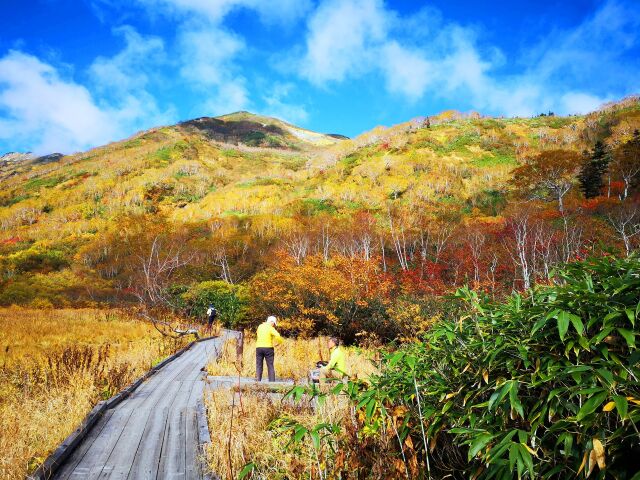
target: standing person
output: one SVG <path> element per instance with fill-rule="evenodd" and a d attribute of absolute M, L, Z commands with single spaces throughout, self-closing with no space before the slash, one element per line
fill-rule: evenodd
<path fill-rule="evenodd" d="M 320 382 L 323 386 L 328 378 L 337 379 L 343 379 L 346 375 L 346 359 L 344 351 L 340 345 L 339 339 L 335 337 L 330 337 L 328 345 L 331 353 L 329 362 L 326 366 L 321 368 L 320 373 Z"/>
<path fill-rule="evenodd" d="M 212 328 L 213 323 L 217 317 L 217 311 L 213 305 L 214 304 L 209 304 L 209 306 L 207 312 L 208 319 L 207 328 L 206 328 L 209 334 L 211 334 Z"/>
<path fill-rule="evenodd" d="M 260 382 L 262 380 L 263 366 L 263 360 L 266 360 L 267 365 L 269 382 L 275 381 L 274 356 L 274 344 L 282 343 L 282 338 L 275 328 L 277 321 L 276 316 L 269 316 L 266 321 L 259 325 L 257 329 L 256 352 L 256 380 Z"/>

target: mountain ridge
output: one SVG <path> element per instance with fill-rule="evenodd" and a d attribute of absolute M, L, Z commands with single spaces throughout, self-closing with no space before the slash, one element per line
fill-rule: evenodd
<path fill-rule="evenodd" d="M 0 155 L 0 162 L 40 159 L 47 159 L 52 160 L 64 156 L 74 155 L 110 145 L 128 141 L 164 128 L 176 128 L 182 126 L 192 126 L 213 121 L 220 121 L 224 123 L 237 123 L 248 122 L 248 132 L 243 133 L 250 133 L 253 126 L 259 132 L 271 125 L 278 127 L 284 126 L 296 131 L 307 132 L 313 136 L 327 140 L 322 146 L 333 144 L 332 140 L 352 140 L 352 138 L 338 133 L 322 133 L 307 129 L 275 117 L 255 113 L 245 110 L 241 110 L 213 117 L 205 116 L 181 121 L 173 125 L 157 126 L 137 132 L 126 138 L 112 141 L 105 145 L 93 147 L 88 150 L 68 154 L 54 153 L 36 156 L 29 152 L 6 152 Z M 366 136 L 369 132 L 382 129 L 391 129 L 405 125 L 416 125 L 426 123 L 438 124 L 438 123 L 469 119 L 489 119 L 502 120 L 535 117 L 518 117 L 486 116 L 476 111 L 463 112 L 458 110 L 449 109 L 427 116 L 419 116 L 389 127 L 378 126 L 357 136 Z M 608 102 L 592 112 L 582 115 L 557 116 L 558 118 L 575 117 L 584 117 L 623 106 L 630 102 L 637 102 L 640 95 L 630 95 L 618 101 Z M 287 146 L 282 144 L 268 145 L 262 145 L 254 139 L 250 138 L 246 139 L 234 133 L 232 128 L 232 133 L 225 138 L 217 138 L 215 135 L 211 136 L 225 144 L 229 140 L 247 144 L 249 146 L 278 147 Z M 224 132 L 219 132 L 220 136 L 224 136 Z M 249 140 L 248 143 L 241 140 Z M 207 131 L 206 127 L 201 129 Z M 545 116 L 544 113 L 538 116 Z M 550 112 L 550 116 L 555 116 Z"/>
<path fill-rule="evenodd" d="M 327 139 L 325 135 L 307 137 L 276 119 L 261 122 L 241 112 L 221 120 L 208 118 L 143 131 L 124 140 L 46 162 L 10 162 L 0 177 L 0 304 L 23 303 L 44 299 L 58 305 L 73 297 L 83 304 L 97 298 L 114 298 L 114 288 L 125 289 L 127 279 L 121 276 L 123 247 L 129 256 L 147 230 L 161 234 L 187 232 L 189 247 L 198 253 L 203 265 L 198 277 L 203 280 L 222 275 L 235 280 L 250 278 L 285 252 L 298 263 L 311 251 L 328 257 L 328 251 L 371 258 L 372 249 L 382 253 L 381 267 L 399 272 L 398 281 L 410 289 L 441 271 L 438 288 L 457 284 L 472 272 L 457 255 L 467 238 L 485 238 L 499 247 L 514 216 L 529 208 L 539 208 L 547 223 L 557 218 L 558 212 L 552 197 L 533 201 L 512 187 L 513 171 L 544 152 L 569 151 L 574 173 L 598 140 L 611 150 L 629 141 L 640 126 L 640 101 L 635 97 L 583 116 L 544 116 L 505 119 L 450 112 L 437 116 L 418 118 L 390 127 L 377 127 L 352 139 Z M 573 172 L 570 193 L 563 198 L 567 211 L 579 212 L 581 224 L 586 222 L 598 237 L 614 238 L 611 229 L 591 201 L 582 197 Z M 417 265 L 421 250 L 429 251 L 435 269 L 429 277 L 410 266 Z M 615 178 L 611 185 L 612 198 L 600 198 L 605 206 L 617 198 L 621 183 Z M 510 273 L 500 272 L 506 289 L 516 281 L 517 264 Z M 468 237 L 470 225 L 482 236 Z M 131 243 L 124 245 L 118 240 L 133 235 Z M 411 269 L 418 277 L 404 277 Z M 448 241 L 456 246 L 443 251 Z M 502 250 L 495 255 L 512 255 Z"/>
<path fill-rule="evenodd" d="M 0 163 L 0 182 L 10 189 L 21 190 L 20 181 L 28 181 L 89 162 L 94 166 L 86 169 L 96 173 L 104 168 L 142 173 L 148 170 L 166 169 L 167 173 L 178 164 L 191 163 L 185 171 L 207 171 L 216 190 L 236 183 L 243 184 L 265 177 L 302 183 L 315 183 L 300 177 L 303 171 L 312 176 L 318 174 L 341 177 L 346 173 L 357 172 L 356 184 L 373 182 L 373 190 L 386 189 L 392 197 L 400 191 L 425 189 L 423 185 L 410 180 L 426 168 L 424 163 L 445 162 L 436 168 L 468 169 L 472 172 L 500 171 L 499 180 L 488 182 L 494 186 L 507 178 L 507 174 L 527 153 L 553 144 L 562 145 L 581 151 L 607 132 L 602 132 L 597 120 L 620 111 L 637 109 L 639 97 L 631 97 L 586 115 L 567 117 L 545 116 L 507 119 L 481 116 L 475 112 L 466 114 L 454 111 L 446 111 L 430 117 L 420 117 L 389 127 L 377 127 L 352 139 L 334 137 L 300 128 L 281 120 L 242 111 L 216 117 L 203 117 L 139 132 L 126 139 L 70 155 L 54 155 Z M 194 175 L 182 173 L 169 174 L 180 190 Z M 204 193 L 214 187 L 200 186 L 197 197 L 207 197 Z M 438 181 L 430 181 L 430 190 L 439 192 Z M 404 174 L 397 179 L 393 173 L 394 168 Z M 439 194 L 431 194 L 430 198 L 437 199 Z M 1 197 L 12 196 L 10 190 Z M 374 203 L 382 202 L 383 194 Z M 628 118 L 636 119 L 632 111 Z M 343 188 L 332 188 L 336 193 Z M 348 197 L 353 194 L 337 194 Z M 31 191 L 30 198 L 37 194 Z"/>

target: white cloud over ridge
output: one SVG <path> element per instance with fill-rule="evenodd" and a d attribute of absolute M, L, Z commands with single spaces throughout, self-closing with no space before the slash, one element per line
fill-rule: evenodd
<path fill-rule="evenodd" d="M 523 56 L 524 66 L 518 74 L 502 75 L 496 71 L 505 61 L 503 54 L 495 47 L 480 48 L 475 29 L 445 21 L 437 10 L 427 8 L 410 17 L 402 17 L 380 0 L 323 0 L 308 20 L 305 52 L 300 62 L 300 75 L 315 85 L 323 87 L 372 74 L 382 75 L 386 90 L 411 102 L 419 101 L 427 94 L 449 100 L 461 98 L 475 108 L 488 113 L 511 115 L 530 115 L 552 109 L 560 113 L 584 113 L 613 98 L 622 88 L 628 90 L 640 85 L 632 83 L 640 71 L 639 65 L 621 65 L 620 54 L 638 45 L 640 34 L 640 11 L 623 2 L 609 0 L 589 18 L 572 30 L 554 32 Z M 593 75 L 601 77 L 601 84 L 610 86 L 610 93 L 598 95 L 580 88 L 579 84 L 593 81 Z M 418 31 L 423 24 L 425 32 Z"/>
<path fill-rule="evenodd" d="M 0 57 L 0 143 L 29 147 L 39 153 L 68 152 L 102 144 L 150 126 L 172 122 L 179 116 L 170 95 L 183 91 L 200 99 L 192 111 L 180 111 L 180 115 L 218 115 L 245 108 L 296 122 L 306 122 L 310 117 L 307 105 L 291 99 L 295 96 L 307 100 L 355 80 L 368 81 L 366 92 L 377 92 L 392 104 L 399 99 L 404 105 L 425 107 L 434 99 L 462 108 L 472 108 L 486 114 L 526 116 L 549 110 L 562 114 L 589 112 L 603 103 L 640 90 L 640 60 L 625 61 L 624 53 L 640 48 L 640 11 L 628 0 L 608 0 L 580 24 L 564 30 L 551 29 L 541 41 L 522 52 L 510 52 L 510 58 L 496 46 L 487 43 L 480 26 L 469 27 L 444 18 L 440 11 L 428 7 L 411 14 L 400 14 L 382 0 L 134 0 L 152 16 L 170 20 L 172 29 L 167 36 L 144 35 L 130 25 L 114 28 L 113 35 L 123 40 L 123 48 L 113 56 L 97 56 L 88 68 L 72 76 L 50 62 L 20 51 L 11 51 Z M 264 45 L 252 43 L 251 32 L 234 30 L 233 18 L 237 12 L 254 17 L 268 33 L 295 32 L 299 35 L 285 37 L 284 43 Z M 121 1 L 93 0 L 115 8 L 127 8 Z M 278 69 L 275 64 L 284 57 L 289 67 Z M 261 63 L 257 58 L 277 60 Z"/>
<path fill-rule="evenodd" d="M 182 27 L 179 37 L 178 46 L 180 54 L 180 75 L 193 87 L 200 91 L 204 99 L 204 107 L 209 115 L 218 115 L 245 108 L 249 103 L 249 95 L 244 77 L 237 73 L 238 68 L 234 64 L 233 60 L 245 47 L 243 39 L 217 25 L 206 25 L 195 27 Z"/>
<path fill-rule="evenodd" d="M 272 86 L 270 90 L 262 99 L 265 105 L 261 113 L 268 116 L 275 117 L 293 124 L 304 122 L 308 119 L 309 115 L 305 107 L 301 105 L 291 104 L 286 99 L 295 88 L 295 85 L 291 83 L 280 83 Z"/>
<path fill-rule="evenodd" d="M 160 38 L 140 36 L 133 28 L 126 26 L 115 30 L 125 41 L 125 47 L 112 57 L 97 57 L 89 68 L 90 83 L 84 85 L 61 73 L 58 68 L 34 56 L 18 51 L 11 51 L 0 59 L 0 140 L 10 141 L 15 145 L 38 154 L 46 154 L 54 152 L 70 153 L 106 143 L 127 136 L 137 130 L 169 122 L 175 119 L 175 113 L 171 105 L 161 111 L 155 98 L 147 89 L 155 67 L 164 61 L 164 44 Z"/>
<path fill-rule="evenodd" d="M 97 57 L 89 68 L 89 74 L 96 92 L 101 95 L 101 104 L 116 112 L 114 119 L 130 128 L 144 128 L 169 122 L 176 118 L 175 109 L 170 103 L 162 110 L 150 90 L 151 84 L 157 82 L 157 71 L 168 63 L 164 42 L 161 38 L 153 36 L 143 36 L 132 27 L 127 25 L 114 29 L 115 34 L 124 37 L 125 47 L 112 57 Z"/>
<path fill-rule="evenodd" d="M 6 112 L 0 120 L 0 139 L 10 139 L 19 144 L 34 142 L 32 149 L 35 153 L 67 152 L 110 141 L 119 133 L 109 112 L 101 109 L 96 103 L 90 92 L 84 87 L 69 80 L 63 79 L 55 68 L 33 56 L 16 51 L 10 51 L 6 56 L 0 59 L 0 112 Z"/>
<path fill-rule="evenodd" d="M 150 77 L 154 73 L 149 69 L 166 63 L 166 56 L 164 42 L 160 37 L 140 35 L 133 27 L 126 25 L 114 29 L 114 34 L 123 37 L 125 41 L 125 47 L 111 58 L 100 56 L 95 59 L 90 67 L 90 73 L 100 90 L 116 90 L 122 92 L 127 92 L 135 89 L 146 88 L 150 81 Z"/>
<path fill-rule="evenodd" d="M 389 29 L 387 15 L 381 0 L 328 0 L 321 3 L 308 21 L 307 50 L 301 65 L 301 73 L 309 80 L 317 85 L 332 81 L 341 81 L 347 78 L 369 73 L 375 60 L 376 49 L 387 37 Z"/>
<path fill-rule="evenodd" d="M 182 78 L 204 97 L 200 110 L 205 110 L 207 115 L 219 115 L 250 108 L 259 108 L 252 102 L 247 80 L 237 63 L 238 57 L 246 53 L 249 48 L 242 37 L 224 26 L 226 16 L 237 10 L 245 10 L 255 13 L 263 24 L 272 27 L 289 26 L 304 17 L 314 5 L 310 0 L 136 0 L 153 12 L 172 16 L 178 19 L 177 57 L 181 59 L 179 69 Z M 273 85 L 274 94 L 261 97 L 268 110 L 286 114 L 293 119 L 307 118 L 304 107 L 286 103 L 282 89 L 276 93 L 277 85 Z"/>

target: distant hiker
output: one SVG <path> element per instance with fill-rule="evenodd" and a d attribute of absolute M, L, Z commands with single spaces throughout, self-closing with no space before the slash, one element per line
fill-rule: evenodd
<path fill-rule="evenodd" d="M 266 321 L 259 325 L 257 329 L 256 352 L 256 380 L 261 382 L 263 370 L 263 360 L 266 360 L 267 365 L 269 382 L 275 381 L 274 356 L 274 344 L 282 343 L 282 338 L 275 328 L 277 321 L 276 316 L 269 316 Z"/>
<path fill-rule="evenodd" d="M 334 336 L 329 339 L 330 358 L 328 364 L 320 369 L 320 380 L 321 384 L 325 383 L 326 379 L 343 379 L 346 375 L 346 359 L 344 351 L 340 344 L 340 340 Z"/>
<path fill-rule="evenodd" d="M 210 303 L 207 311 L 208 321 L 207 326 L 206 328 L 209 333 L 211 333 L 213 324 L 215 320 L 217 317 L 217 311 L 213 305 L 211 304 Z"/>

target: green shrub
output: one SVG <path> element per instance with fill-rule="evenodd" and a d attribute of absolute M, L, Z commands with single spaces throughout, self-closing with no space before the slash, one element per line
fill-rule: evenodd
<path fill-rule="evenodd" d="M 170 146 L 164 146 L 155 151 L 151 156 L 151 162 L 150 166 L 158 168 L 167 166 L 177 159 L 183 157 L 184 152 L 189 148 L 189 144 L 186 142 L 181 140 Z"/>
<path fill-rule="evenodd" d="M 344 166 L 344 175 L 346 176 L 350 175 L 353 170 L 356 166 L 360 164 L 361 159 L 361 155 L 353 153 L 341 159 L 339 163 Z"/>
<path fill-rule="evenodd" d="M 25 191 L 38 190 L 41 188 L 51 188 L 63 182 L 67 178 L 64 176 L 52 176 L 54 177 L 40 178 L 35 178 L 30 180 L 25 183 L 23 187 Z"/>
<path fill-rule="evenodd" d="M 66 269 L 47 273 L 32 273 L 18 274 L 5 281 L 0 283 L 0 305 L 5 306 L 14 304 L 19 305 L 36 305 L 41 306 L 50 304 L 57 307 L 65 307 L 70 305 L 81 306 L 89 304 L 96 300 L 106 300 L 105 296 L 113 294 L 104 282 L 97 281 L 87 286 L 86 279 L 78 277 L 74 272 Z"/>
<path fill-rule="evenodd" d="M 123 144 L 123 148 L 126 149 L 134 148 L 142 145 L 143 144 L 142 139 L 138 138 L 127 141 Z"/>
<path fill-rule="evenodd" d="M 302 201 L 302 209 L 305 215 L 309 216 L 316 215 L 322 213 L 336 214 L 336 208 L 330 200 L 322 199 L 309 198 Z"/>
<path fill-rule="evenodd" d="M 68 261 L 65 257 L 64 253 L 58 250 L 41 249 L 37 247 L 33 247 L 26 250 L 22 250 L 8 256 L 7 261 L 15 272 L 19 273 L 30 272 L 35 272 L 46 273 L 59 270 L 69 265 Z"/>
<path fill-rule="evenodd" d="M 381 438 L 390 427 L 397 426 L 397 460 L 409 459 L 408 471 L 417 465 L 425 478 L 430 467 L 432 478 L 530 478 L 639 478 L 640 456 L 638 425 L 640 421 L 640 354 L 636 343 L 638 332 L 635 323 L 640 314 L 640 260 L 636 257 L 619 260 L 607 257 L 568 265 L 555 276 L 556 286 L 541 286 L 523 296 L 515 294 L 502 303 L 492 303 L 465 288 L 456 294 L 468 303 L 468 315 L 439 322 L 422 340 L 383 357 L 381 374 L 373 379 L 370 386 L 351 382 L 347 387 L 363 421 L 360 438 Z"/>
<path fill-rule="evenodd" d="M 209 304 L 213 304 L 218 312 L 218 317 L 224 325 L 231 327 L 238 325 L 243 321 L 247 313 L 248 301 L 247 288 L 241 285 L 236 285 L 223 281 L 205 281 L 190 287 L 179 296 L 190 316 L 201 318 L 205 318 Z"/>
<path fill-rule="evenodd" d="M 3 195 L 0 199 L 0 206 L 4 207 L 8 207 L 14 205 L 32 197 L 28 194 L 20 194 L 15 196 L 7 196 Z"/>
<path fill-rule="evenodd" d="M 559 285 L 539 288 L 525 297 L 514 295 L 506 303 L 494 304 L 479 300 L 473 292 L 462 290 L 457 294 L 471 303 L 471 314 L 462 320 L 445 322 L 426 336 L 425 342 L 388 357 L 387 368 L 378 385 L 404 399 L 415 392 L 415 378 L 423 401 L 422 412 L 416 410 L 415 401 L 409 403 L 413 415 L 423 416 L 427 437 L 436 439 L 449 436 L 454 445 L 465 450 L 468 463 L 465 469 L 469 475 L 482 469 L 481 477 L 511 478 L 515 468 L 519 477 L 567 477 L 598 471 L 598 477 L 631 478 L 638 469 L 638 434 L 635 425 L 640 419 L 640 355 L 637 350 L 635 321 L 640 313 L 640 261 L 636 258 L 621 260 L 604 258 L 570 265 L 556 276 Z M 406 431 L 417 437 L 419 431 Z"/>
<path fill-rule="evenodd" d="M 243 143 L 252 146 L 260 146 L 264 142 L 268 135 L 260 131 L 252 131 L 243 135 L 242 138 Z"/>
<path fill-rule="evenodd" d="M 477 194 L 474 202 L 475 206 L 481 210 L 485 215 L 496 216 L 506 207 L 507 201 L 504 192 L 497 190 L 484 190 Z"/>
<path fill-rule="evenodd" d="M 231 148 L 227 148 L 229 149 L 222 149 L 221 152 L 225 157 L 229 157 L 233 158 L 242 157 L 242 153 L 238 150 Z"/>
<path fill-rule="evenodd" d="M 482 156 L 482 157 L 475 159 L 471 162 L 474 166 L 480 168 L 484 168 L 500 166 L 516 166 L 517 162 L 512 154 L 503 154 L 497 153 L 495 154 Z"/>

